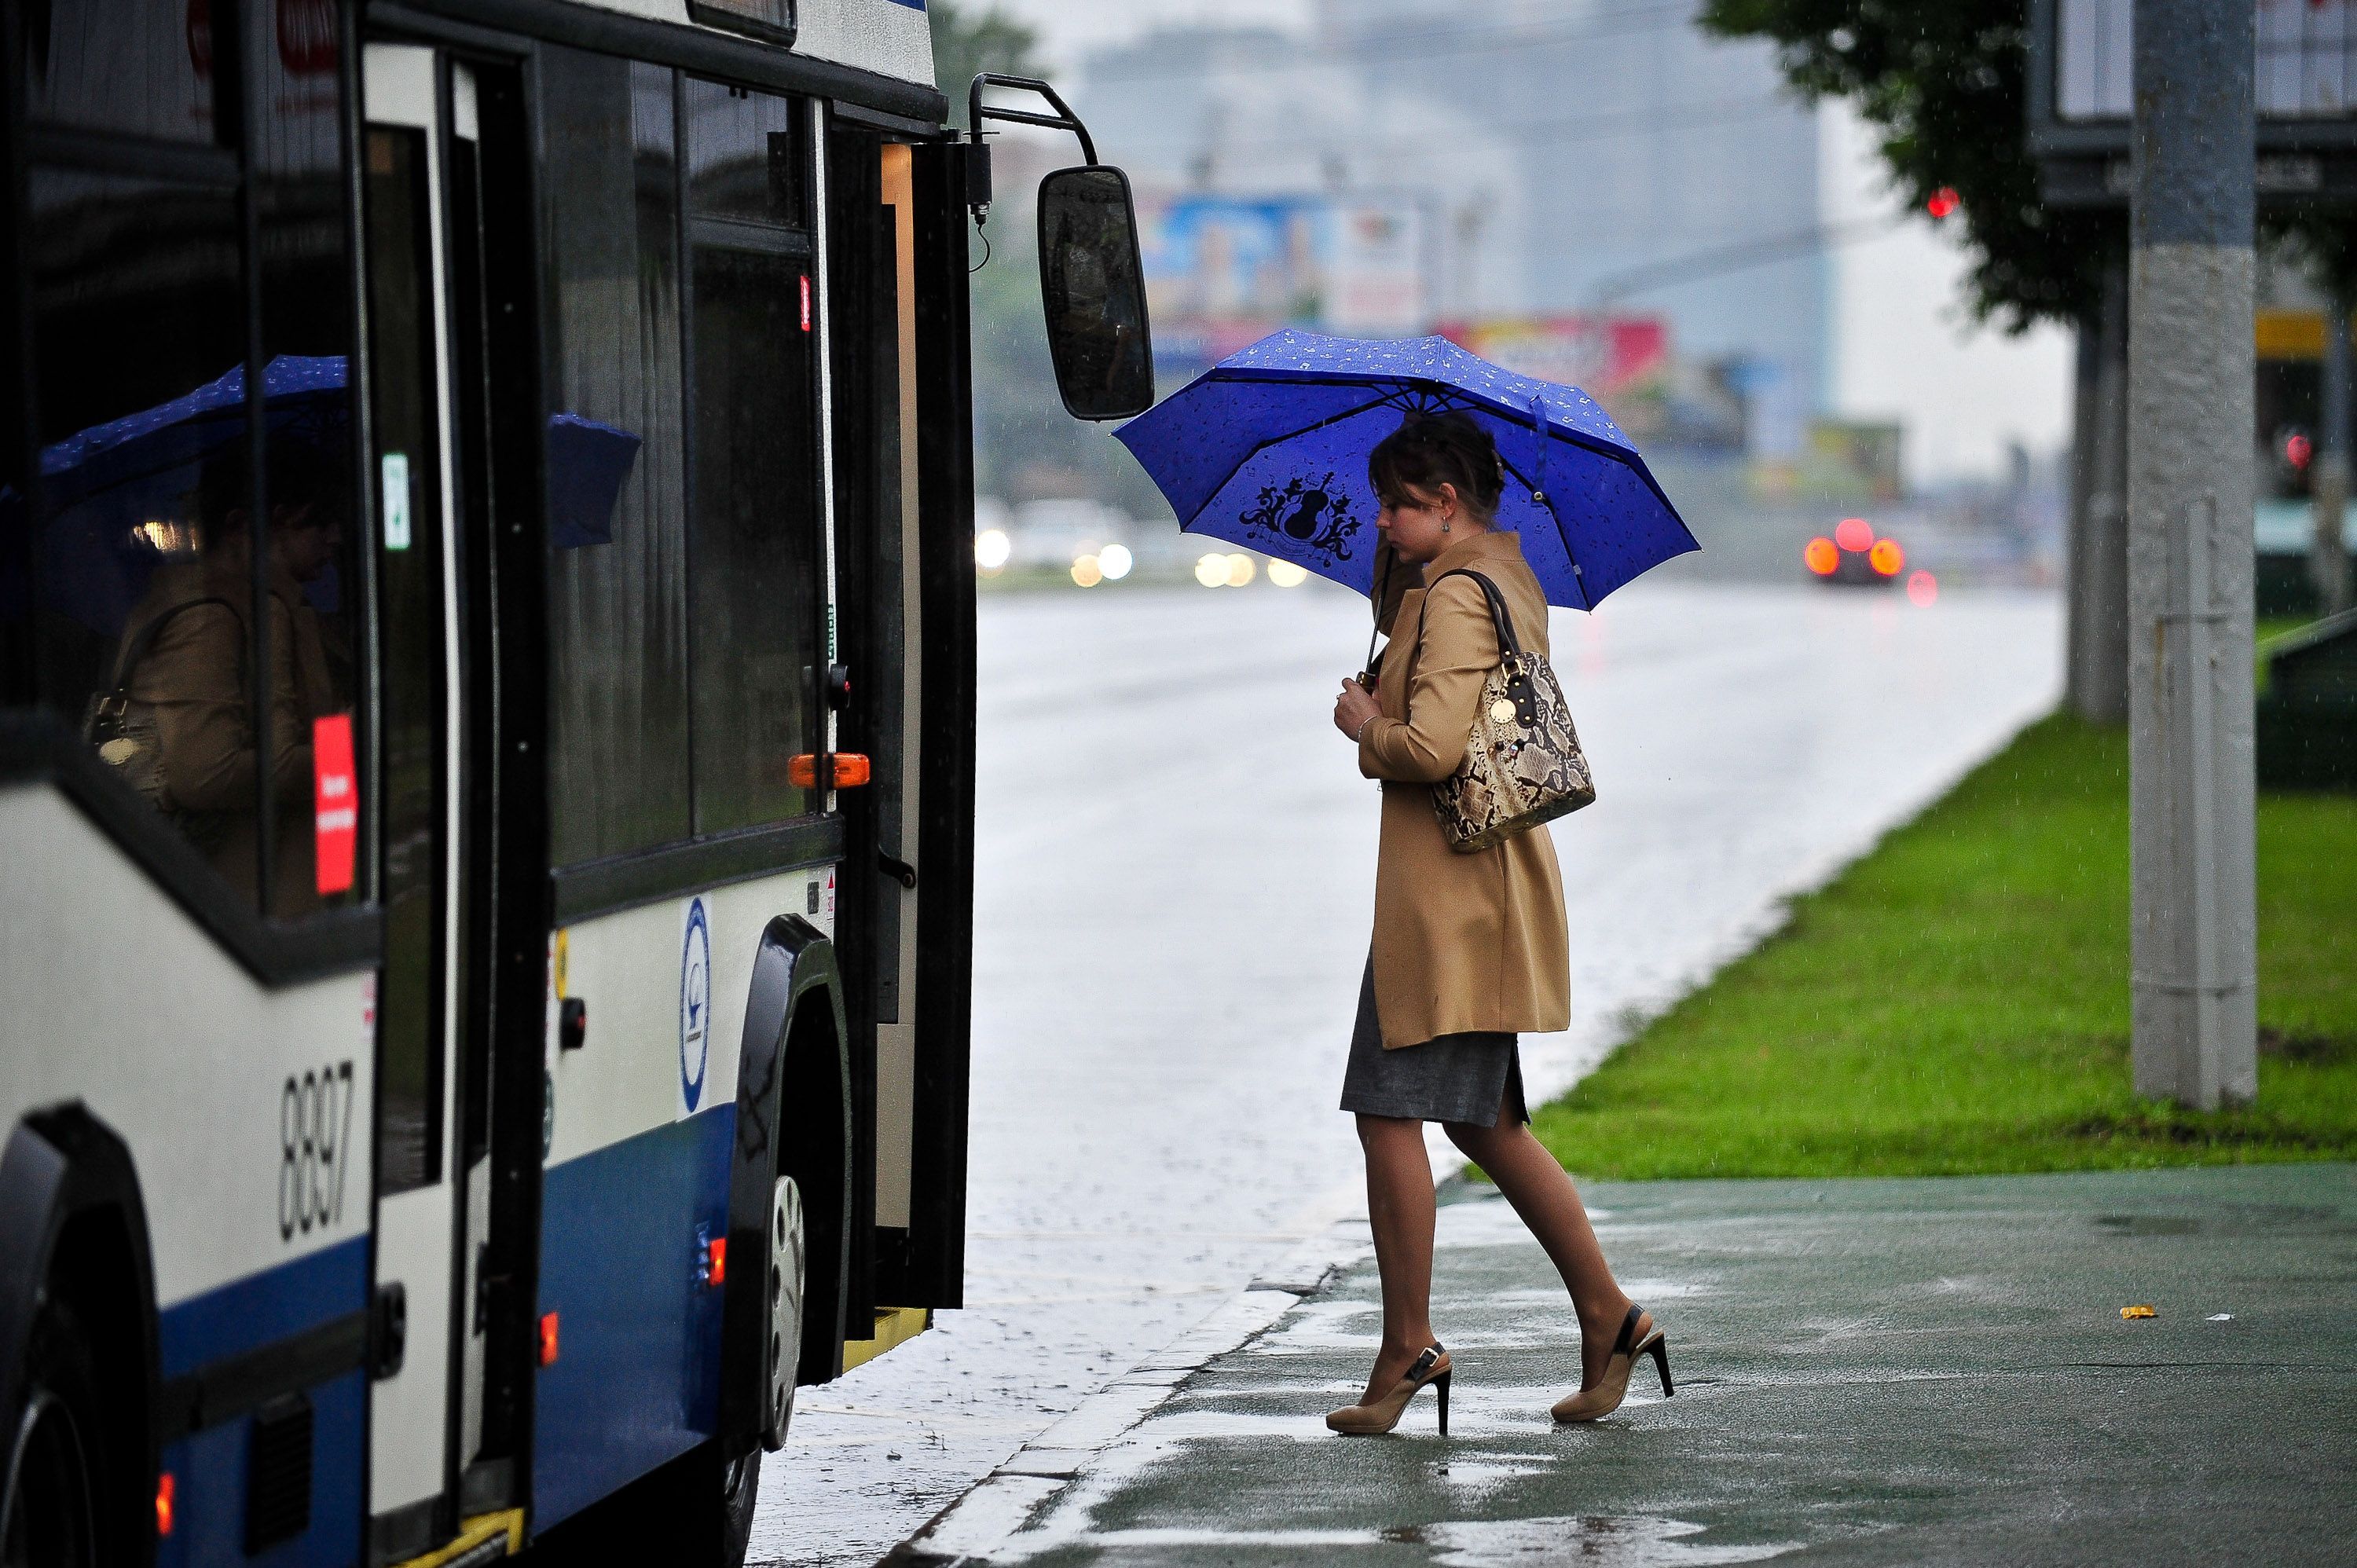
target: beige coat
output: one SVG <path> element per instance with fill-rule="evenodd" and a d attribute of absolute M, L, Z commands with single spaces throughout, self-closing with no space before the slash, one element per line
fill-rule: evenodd
<path fill-rule="evenodd" d="M 1373 983 L 1384 1047 L 1396 1048 L 1461 1032 L 1551 1032 L 1569 1024 L 1567 928 L 1560 875 L 1549 831 L 1543 825 L 1474 854 L 1450 849 L 1433 811 L 1430 785 L 1452 774 L 1464 757 L 1483 679 L 1501 660 L 1490 611 L 1479 584 L 1454 577 L 1434 591 L 1428 615 L 1420 586 L 1401 596 L 1376 687 L 1383 715 L 1368 722 L 1359 745 L 1361 773 L 1383 782 L 1372 955 Z M 1480 571 L 1500 588 L 1523 649 L 1548 651 L 1545 596 L 1512 532 L 1488 532 L 1452 545 L 1424 570 L 1426 582 L 1458 567 Z M 1422 649 L 1410 650 L 1423 614 Z"/>
<path fill-rule="evenodd" d="M 150 622 L 178 606 L 214 597 L 227 604 L 199 605 L 170 619 L 130 678 L 132 697 L 153 706 L 166 778 L 174 806 L 212 824 L 211 860 L 225 879 L 252 902 L 258 866 L 256 831 L 257 760 L 246 660 L 251 578 L 244 565 L 188 563 L 161 566 L 124 631 L 126 649 Z M 339 707 L 317 613 L 305 602 L 300 583 L 281 571 L 271 581 L 273 783 L 277 819 L 271 914 L 283 918 L 317 909 L 311 721 Z"/>

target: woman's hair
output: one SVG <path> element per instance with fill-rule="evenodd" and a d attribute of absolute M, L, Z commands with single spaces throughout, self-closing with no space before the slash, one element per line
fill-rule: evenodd
<path fill-rule="evenodd" d="M 1368 478 L 1379 499 L 1389 506 L 1414 504 L 1408 487 L 1435 493 L 1443 483 L 1453 486 L 1460 502 L 1483 520 L 1494 518 L 1503 486 L 1503 467 L 1491 435 L 1464 412 L 1453 411 L 1435 415 L 1411 413 L 1372 449 L 1368 461 Z"/>

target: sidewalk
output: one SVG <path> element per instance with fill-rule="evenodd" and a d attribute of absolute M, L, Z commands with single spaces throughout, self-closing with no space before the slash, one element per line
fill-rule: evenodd
<path fill-rule="evenodd" d="M 1465 1187 L 1441 1215 L 1435 1316 L 1458 1364 L 1450 1441 L 1438 1440 L 1428 1394 L 1387 1440 L 1330 1437 L 1322 1412 L 1356 1397 L 1378 1324 L 1373 1267 L 1363 1251 L 1326 1288 L 1302 1297 L 1266 1332 L 1183 1377 L 1141 1423 L 1115 1434 L 1159 1390 L 1108 1391 L 1094 1453 L 1040 1476 L 1002 1475 L 895 1557 L 909 1563 L 1188 1564 L 1709 1564 L 1782 1559 L 1829 1563 L 2347 1563 L 2357 1520 L 2357 1166 L 2336 1165 L 1928 1181 L 1674 1183 L 1598 1186 L 1588 1193 L 1604 1242 L 1627 1284 L 1669 1330 L 1679 1397 L 1663 1402 L 1647 1367 L 1620 1414 L 1590 1429 L 1555 1428 L 1545 1408 L 1577 1380 L 1567 1312 L 1545 1259 L 1493 1193 Z M 2119 1308 L 2141 1303 L 2158 1316 L 2124 1322 Z"/>

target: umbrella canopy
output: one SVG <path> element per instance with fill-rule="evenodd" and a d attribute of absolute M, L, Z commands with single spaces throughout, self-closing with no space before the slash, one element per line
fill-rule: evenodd
<path fill-rule="evenodd" d="M 194 463 L 246 433 L 245 368 L 238 365 L 216 380 L 165 403 L 77 432 L 42 450 L 40 466 L 47 505 L 55 512 L 102 489 L 167 473 Z M 273 430 L 308 416 L 324 435 L 340 436 L 345 425 L 345 357 L 280 355 L 270 360 L 264 370 L 264 401 Z"/>
<path fill-rule="evenodd" d="M 1555 605 L 1587 609 L 1655 564 L 1700 548 L 1627 437 L 1585 392 L 1509 372 L 1438 337 L 1401 340 L 1352 340 L 1287 329 L 1241 350 L 1116 433 L 1171 502 L 1184 530 L 1239 543 L 1372 595 L 1378 503 L 1365 477 L 1369 453 L 1409 414 L 1463 411 L 1490 432 L 1507 471 L 1496 523 L 1520 534 L 1523 553 Z"/>

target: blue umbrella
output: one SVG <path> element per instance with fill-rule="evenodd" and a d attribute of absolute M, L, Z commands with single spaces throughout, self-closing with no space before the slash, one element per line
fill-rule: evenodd
<path fill-rule="evenodd" d="M 1497 525 L 1520 533 L 1523 553 L 1554 604 L 1585 609 L 1653 565 L 1699 546 L 1628 438 L 1585 392 L 1503 371 L 1439 337 L 1401 340 L 1352 340 L 1285 329 L 1233 355 L 1116 433 L 1173 505 L 1183 529 L 1251 548 L 1372 595 L 1378 503 L 1365 478 L 1369 452 L 1408 414 L 1463 411 L 1490 431 L 1507 471 Z"/>
<path fill-rule="evenodd" d="M 242 365 L 189 392 L 154 407 L 82 430 L 44 448 L 39 460 L 46 501 L 53 514 L 102 489 L 165 474 L 195 462 L 246 433 L 245 371 Z M 272 430 L 299 421 L 320 425 L 315 439 L 340 434 L 345 424 L 345 357 L 281 355 L 270 360 L 264 371 L 264 400 Z"/>

